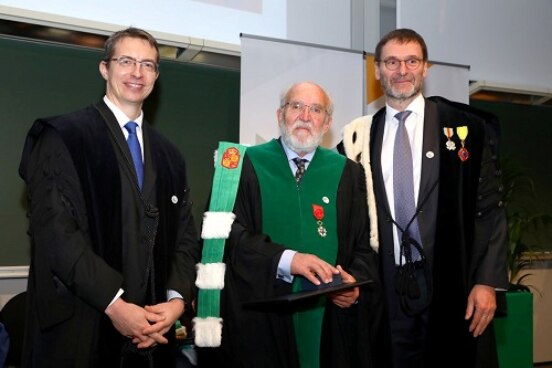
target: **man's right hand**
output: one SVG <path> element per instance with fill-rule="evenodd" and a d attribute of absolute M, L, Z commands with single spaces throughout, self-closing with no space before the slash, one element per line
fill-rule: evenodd
<path fill-rule="evenodd" d="M 303 276 L 316 285 L 320 285 L 320 281 L 327 283 L 331 282 L 334 274 L 339 274 L 339 270 L 327 262 L 312 254 L 301 253 L 297 252 L 293 257 L 291 263 L 291 275 L 299 275 Z"/>
<path fill-rule="evenodd" d="M 122 298 L 119 298 L 104 311 L 111 320 L 115 328 L 124 336 L 138 340 L 142 343 L 141 347 L 150 347 L 158 343 L 162 343 L 165 341 L 156 341 L 153 337 L 143 334 L 143 331 L 152 323 L 161 321 L 166 317 L 146 311 L 145 309 L 134 304 L 125 302 Z"/>

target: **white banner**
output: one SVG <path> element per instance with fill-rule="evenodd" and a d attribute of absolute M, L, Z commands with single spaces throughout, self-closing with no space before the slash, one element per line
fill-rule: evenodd
<path fill-rule="evenodd" d="M 276 112 L 279 106 L 280 93 L 296 82 L 310 81 L 321 85 L 331 96 L 335 109 L 332 127 L 325 137 L 322 145 L 329 148 L 335 147 L 341 140 L 341 128 L 355 118 L 363 114 L 364 98 L 364 56 L 361 52 L 267 38 L 245 35 L 241 36 L 241 90 L 240 113 L 240 143 L 252 145 L 264 142 L 279 136 Z"/>

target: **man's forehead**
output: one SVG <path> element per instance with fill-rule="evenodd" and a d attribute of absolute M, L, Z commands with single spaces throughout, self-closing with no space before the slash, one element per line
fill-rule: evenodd
<path fill-rule="evenodd" d="M 114 47 L 118 52 L 129 51 L 139 51 L 156 55 L 157 53 L 156 49 L 146 40 L 144 39 L 133 37 L 125 37 L 118 40 Z"/>
<path fill-rule="evenodd" d="M 422 57 L 422 49 L 420 44 L 414 41 L 406 42 L 400 42 L 396 40 L 390 40 L 382 49 L 382 56 L 401 56 L 405 55 L 410 56 L 415 56 Z"/>
<path fill-rule="evenodd" d="M 290 91 L 289 96 L 289 100 L 299 100 L 303 102 L 323 104 L 326 102 L 325 97 L 323 93 L 320 88 L 314 85 L 304 84 L 306 85 L 300 85 L 296 86 Z"/>

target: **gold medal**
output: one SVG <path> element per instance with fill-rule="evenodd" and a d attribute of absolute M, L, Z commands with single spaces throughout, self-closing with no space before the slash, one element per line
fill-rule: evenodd
<path fill-rule="evenodd" d="M 461 142 L 462 148 L 458 151 L 458 155 L 461 161 L 464 162 L 468 159 L 470 155 L 468 151 L 465 147 L 465 141 L 467 137 L 468 133 L 468 127 L 466 126 L 461 126 L 456 128 L 456 132 Z"/>

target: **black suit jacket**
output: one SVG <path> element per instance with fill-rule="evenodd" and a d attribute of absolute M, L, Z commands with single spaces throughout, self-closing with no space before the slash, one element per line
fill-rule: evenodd
<path fill-rule="evenodd" d="M 433 279 L 433 299 L 430 309 L 430 354 L 437 362 L 444 357 L 458 357 L 466 367 L 473 366 L 476 339 L 472 338 L 468 331 L 469 322 L 464 320 L 467 297 L 474 284 L 484 284 L 499 288 L 508 288 L 506 265 L 506 220 L 502 204 L 502 188 L 498 164 L 496 118 L 465 105 L 451 102 L 439 97 L 433 97 L 425 100 L 422 168 L 418 204 L 421 211 L 418 216 L 419 229 Z M 370 137 L 370 156 L 378 214 L 378 223 L 383 279 L 387 294 L 394 293 L 394 279 L 395 269 L 393 242 L 393 229 L 381 169 L 381 151 L 385 117 L 385 107 L 373 116 Z M 457 154 L 461 144 L 457 135 L 453 138 L 457 148 L 454 152 L 447 150 L 445 144 L 447 139 L 443 132 L 444 127 L 455 128 L 459 126 L 468 126 L 468 134 L 465 144 L 470 154 L 468 160 L 462 162 Z M 442 337 L 454 334 L 462 343 L 454 345 Z"/>
<path fill-rule="evenodd" d="M 93 367 L 98 366 L 119 366 L 121 346 L 124 341 L 103 312 L 120 287 L 124 289 L 123 300 L 140 305 L 166 301 L 166 289 L 175 289 L 190 303 L 194 292 L 195 264 L 200 257 L 191 211 L 184 161 L 176 149 L 164 138 L 144 124 L 145 179 L 143 193 L 139 192 L 129 150 L 121 130 L 113 114 L 102 101 L 73 113 L 58 117 L 37 120 L 28 134 L 19 171 L 27 184 L 30 206 L 30 232 L 32 247 L 24 365 Z"/>

